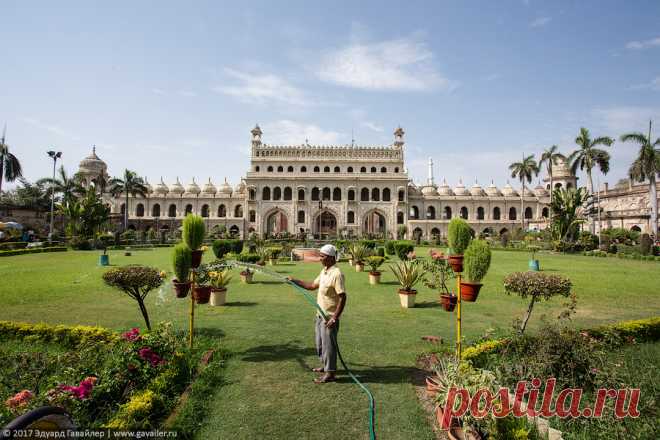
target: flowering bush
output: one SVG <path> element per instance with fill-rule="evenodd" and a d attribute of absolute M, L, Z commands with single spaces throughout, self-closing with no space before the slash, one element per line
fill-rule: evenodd
<path fill-rule="evenodd" d="M 119 289 L 126 293 L 137 302 L 146 324 L 147 328 L 151 329 L 148 313 L 144 301 L 150 291 L 160 286 L 163 282 L 160 271 L 154 268 L 134 265 L 136 266 L 127 266 L 111 269 L 102 275 L 106 284 Z"/>
<path fill-rule="evenodd" d="M 13 410 L 24 406 L 35 396 L 32 392 L 28 390 L 24 390 L 19 392 L 12 397 L 6 400 L 5 405 L 9 408 Z"/>

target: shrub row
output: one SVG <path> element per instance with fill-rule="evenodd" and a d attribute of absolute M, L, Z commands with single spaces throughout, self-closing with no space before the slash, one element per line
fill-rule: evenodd
<path fill-rule="evenodd" d="M 48 252 L 63 252 L 69 249 L 66 247 L 59 246 L 57 247 L 46 247 L 23 249 L 19 249 L 3 251 L 0 251 L 0 257 L 9 256 L 28 254 L 32 254 Z"/>
<path fill-rule="evenodd" d="M 107 249 L 110 250 L 123 250 L 127 247 L 130 247 L 132 249 L 140 249 L 157 248 L 172 247 L 175 245 L 172 243 L 154 243 L 152 244 L 144 244 L 118 245 L 108 246 Z"/>
<path fill-rule="evenodd" d="M 2 242 L 4 243 L 0 243 L 0 250 L 9 250 L 22 249 L 26 248 L 26 247 L 28 243 L 26 242 Z"/>
<path fill-rule="evenodd" d="M 243 241 L 238 239 L 222 239 L 213 241 L 212 248 L 216 258 L 222 258 L 229 253 L 240 254 L 243 249 Z"/>
<path fill-rule="evenodd" d="M 57 343 L 70 348 L 74 348 L 79 345 L 86 343 L 114 343 L 120 339 L 119 335 L 105 328 L 88 326 L 74 326 L 58 325 L 54 326 L 42 323 L 37 324 L 6 321 L 0 321 L 0 336 L 7 337 L 24 338 L 37 341 L 51 343 Z"/>

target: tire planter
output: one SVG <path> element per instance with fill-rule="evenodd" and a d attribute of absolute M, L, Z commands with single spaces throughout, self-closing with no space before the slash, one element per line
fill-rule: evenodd
<path fill-rule="evenodd" d="M 463 255 L 450 255 L 448 258 L 448 262 L 454 272 L 459 273 L 463 272 Z"/>
<path fill-rule="evenodd" d="M 102 266 L 108 266 L 109 264 L 109 255 L 105 254 L 99 256 L 99 265 Z"/>
<path fill-rule="evenodd" d="M 192 260 L 191 264 L 192 268 L 198 268 L 201 263 L 203 252 L 202 250 L 195 250 L 191 252 L 192 254 Z"/>
<path fill-rule="evenodd" d="M 369 281 L 371 285 L 377 285 L 380 283 L 381 273 L 379 272 L 369 272 Z"/>
<path fill-rule="evenodd" d="M 539 271 L 540 269 L 540 267 L 539 260 L 533 259 L 535 260 L 529 260 L 528 267 L 530 271 Z"/>
<path fill-rule="evenodd" d="M 253 279 L 253 274 L 252 272 L 248 273 L 242 272 L 240 274 L 241 282 L 242 282 L 246 284 L 251 284 Z"/>
<path fill-rule="evenodd" d="M 182 283 L 178 282 L 175 278 L 172 282 L 173 286 L 174 286 L 175 292 L 177 298 L 186 298 L 190 289 L 191 285 L 191 283 L 190 282 Z"/>
<path fill-rule="evenodd" d="M 404 308 L 412 308 L 415 306 L 415 302 L 417 291 L 413 290 L 408 291 L 401 289 L 398 290 L 401 306 Z"/>
<path fill-rule="evenodd" d="M 225 288 L 220 289 L 212 288 L 210 295 L 210 306 L 218 306 L 225 305 L 226 299 L 227 289 Z"/>
<path fill-rule="evenodd" d="M 355 265 L 355 268 L 356 272 L 363 272 L 364 270 L 364 264 L 361 264 L 359 263 Z"/>
<path fill-rule="evenodd" d="M 483 284 L 479 283 L 461 282 L 461 300 L 469 302 L 476 302 L 479 292 Z"/>
<path fill-rule="evenodd" d="M 457 302 L 457 296 L 451 295 L 441 295 L 441 299 L 440 302 L 444 310 L 448 312 L 453 312 L 456 306 Z"/>
<path fill-rule="evenodd" d="M 196 286 L 193 291 L 193 295 L 196 303 L 199 304 L 208 304 L 211 294 L 211 286 Z"/>

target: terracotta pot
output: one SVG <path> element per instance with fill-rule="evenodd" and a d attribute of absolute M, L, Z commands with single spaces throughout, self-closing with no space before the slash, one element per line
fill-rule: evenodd
<path fill-rule="evenodd" d="M 349 258 L 348 263 L 350 266 L 353 266 L 353 261 L 354 260 L 350 259 Z"/>
<path fill-rule="evenodd" d="M 433 382 L 430 377 L 426 377 L 426 391 L 428 396 L 434 398 L 436 397 L 439 391 L 439 389 L 438 385 Z"/>
<path fill-rule="evenodd" d="M 203 251 L 201 250 L 195 250 L 190 253 L 192 253 L 192 257 L 191 264 L 192 268 L 198 268 L 201 263 L 202 259 Z"/>
<path fill-rule="evenodd" d="M 195 286 L 193 293 L 196 304 L 207 304 L 209 301 L 211 293 L 211 286 Z"/>
<path fill-rule="evenodd" d="M 175 278 L 172 282 L 172 283 L 175 289 L 176 297 L 179 298 L 183 298 L 187 297 L 189 291 L 192 283 L 188 282 L 182 283 L 178 282 Z"/>
<path fill-rule="evenodd" d="M 356 273 L 357 272 L 363 272 L 364 270 L 364 264 L 358 263 L 355 266 Z"/>
<path fill-rule="evenodd" d="M 447 295 L 443 294 L 440 301 L 442 306 L 444 310 L 448 312 L 452 312 L 455 308 L 457 303 L 457 296 L 451 295 Z"/>
<path fill-rule="evenodd" d="M 461 281 L 461 300 L 469 302 L 476 302 L 479 292 L 482 286 L 482 283 L 471 283 Z"/>
<path fill-rule="evenodd" d="M 248 274 L 241 273 L 240 276 L 242 282 L 246 284 L 248 284 L 252 283 L 253 275 L 253 273 L 251 272 Z"/>
<path fill-rule="evenodd" d="M 443 427 L 442 425 L 444 414 L 444 406 L 437 405 L 435 411 L 436 419 L 438 426 L 444 429 L 448 428 L 451 430 L 460 429 L 460 425 L 459 421 L 456 417 L 452 417 L 449 424 L 449 427 Z"/>
<path fill-rule="evenodd" d="M 448 258 L 449 265 L 450 265 L 453 271 L 459 273 L 463 272 L 463 255 L 450 255 Z"/>
<path fill-rule="evenodd" d="M 371 285 L 376 285 L 380 283 L 381 272 L 369 272 L 369 281 Z"/>
<path fill-rule="evenodd" d="M 220 306 L 226 304 L 226 297 L 227 289 L 225 288 L 215 289 L 217 288 L 211 288 L 210 299 L 210 306 Z"/>
<path fill-rule="evenodd" d="M 401 306 L 404 308 L 410 308 L 414 307 L 417 291 L 413 289 L 409 291 L 407 290 L 399 289 L 398 291 L 400 299 Z"/>

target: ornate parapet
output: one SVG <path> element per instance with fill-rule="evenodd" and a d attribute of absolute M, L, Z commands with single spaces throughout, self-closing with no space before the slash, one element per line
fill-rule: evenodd
<path fill-rule="evenodd" d="M 272 159 L 276 160 L 289 159 L 315 159 L 358 160 L 362 159 L 373 160 L 403 160 L 403 151 L 389 146 L 353 146 L 349 145 L 339 146 L 325 146 L 307 145 L 307 144 L 295 146 L 278 146 L 263 144 L 262 145 L 254 146 L 252 159 Z"/>

